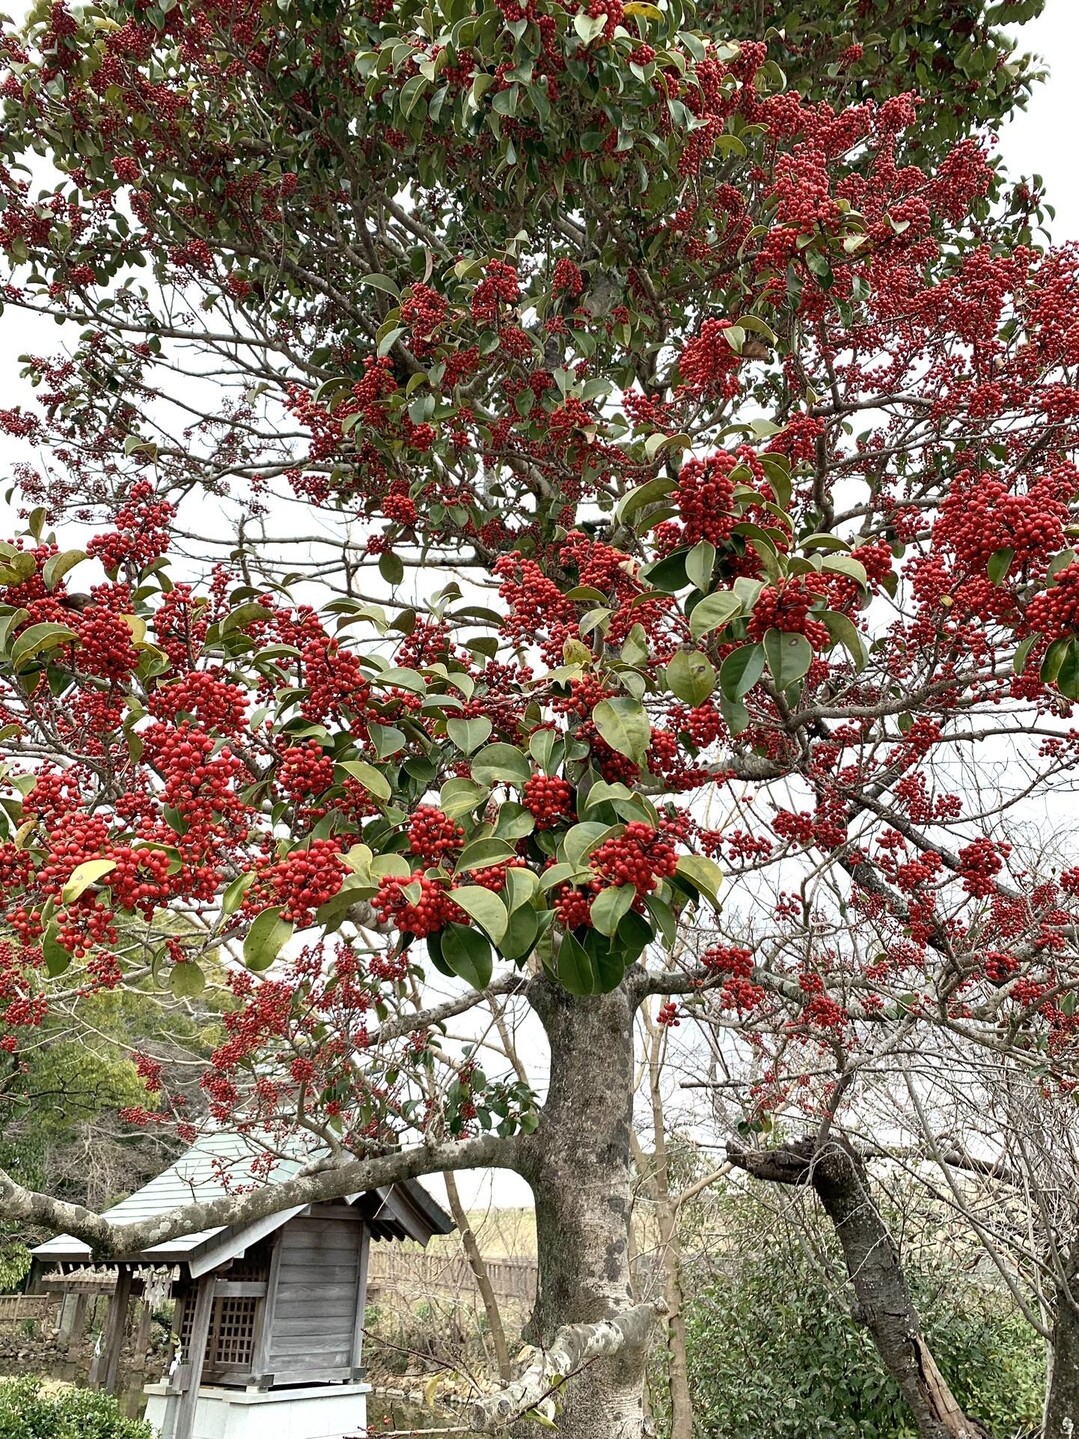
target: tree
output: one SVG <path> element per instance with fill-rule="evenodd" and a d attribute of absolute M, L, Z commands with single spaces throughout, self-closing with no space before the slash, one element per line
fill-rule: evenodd
<path fill-rule="evenodd" d="M 1077 883 L 1032 887 L 1007 871 L 1010 811 L 1073 763 L 1070 705 L 1079 692 L 1071 522 L 1076 495 L 1075 257 L 1033 247 L 1038 198 L 1020 187 L 1004 196 L 977 141 L 927 145 L 911 97 L 833 105 L 788 94 L 764 44 L 718 37 L 680 5 L 388 5 L 115 5 L 77 17 L 59 3 L 7 41 L 1 243 L 13 266 L 4 302 L 83 327 L 70 356 L 26 358 L 42 402 L 2 415 L 7 432 L 50 449 L 49 471 L 22 470 L 29 531 L 1 551 L 9 835 L 0 852 L 17 942 L 6 959 L 8 1047 L 32 1037 L 57 983 L 109 988 L 149 976 L 182 997 L 202 992 L 208 955 L 234 948 L 233 1010 L 205 1082 L 212 1117 L 282 1139 L 297 1125 L 318 1135 L 323 1157 L 289 1183 L 165 1215 L 123 1237 L 139 1243 L 438 1170 L 509 1166 L 533 1186 L 542 1279 L 533 1328 L 547 1353 L 474 1418 L 491 1430 L 557 1398 L 568 1439 L 637 1436 L 652 1307 L 632 1303 L 628 1248 L 634 1012 L 652 994 L 669 1026 L 682 999 L 757 1046 L 830 1057 L 836 1072 L 803 1091 L 825 1134 L 859 1067 L 941 1027 L 1070 1062 L 1072 1022 L 1059 1003 Z M 550 1047 L 550 1080 L 542 1105 L 517 1075 L 489 1077 L 437 1029 L 492 997 L 534 1011 Z M 972 814 L 939 774 L 982 740 L 1023 750 L 1023 783 Z M 93 1213 L 4 1179 L 3 1212 L 69 1229 L 106 1253 L 121 1240 Z M 726 935 L 692 959 L 682 942 L 719 907 L 719 858 L 728 866 Z M 778 1061 L 753 1098 L 759 1115 L 786 1097 Z M 94 521 L 84 549 L 62 548 L 49 525 Z M 38 197 L 19 167 L 37 155 L 58 173 Z M 164 936 L 158 917 L 178 908 L 188 923 Z M 434 974 L 454 991 L 438 1003 L 422 987 Z"/>

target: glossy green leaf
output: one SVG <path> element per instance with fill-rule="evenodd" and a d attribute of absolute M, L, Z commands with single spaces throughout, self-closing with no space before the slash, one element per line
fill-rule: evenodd
<path fill-rule="evenodd" d="M 695 641 L 715 629 L 724 627 L 742 613 L 742 603 L 734 591 L 719 591 L 704 597 L 695 605 L 689 618 L 690 632 Z"/>
<path fill-rule="evenodd" d="M 651 736 L 651 724 L 647 713 L 640 701 L 625 696 L 601 701 L 592 709 L 592 718 L 600 735 L 610 748 L 643 766 Z"/>
<path fill-rule="evenodd" d="M 477 783 L 490 787 L 498 783 L 508 783 L 521 788 L 531 776 L 532 770 L 528 758 L 519 750 L 509 744 L 495 743 L 479 751 L 471 760 L 471 776 Z"/>
<path fill-rule="evenodd" d="M 813 661 L 813 651 L 806 637 L 799 633 L 784 633 L 770 628 L 765 635 L 763 643 L 769 670 L 778 689 L 783 690 L 804 677 Z"/>
<path fill-rule="evenodd" d="M 480 925 L 495 945 L 499 945 L 506 932 L 509 917 L 505 906 L 499 897 L 481 885 L 459 887 L 452 890 L 452 900 Z"/>
<path fill-rule="evenodd" d="M 269 968 L 278 957 L 283 947 L 293 935 L 294 927 L 292 922 L 281 918 L 281 907 L 271 907 L 260 912 L 253 921 L 243 945 L 243 955 L 246 966 L 252 971 L 261 972 Z"/>
<path fill-rule="evenodd" d="M 97 883 L 116 868 L 116 859 L 98 858 L 85 861 L 76 867 L 63 887 L 61 898 L 65 904 L 73 903 L 92 885 Z"/>
<path fill-rule="evenodd" d="M 712 695 L 716 684 L 716 671 L 709 659 L 702 652 L 681 650 L 675 654 L 666 669 L 666 683 L 676 697 L 692 707 L 700 706 Z"/>
<path fill-rule="evenodd" d="M 631 907 L 636 896 L 636 887 L 632 884 L 626 884 L 621 886 L 602 889 L 590 905 L 590 913 L 594 928 L 601 934 L 609 937 L 615 934 L 621 920 Z"/>
<path fill-rule="evenodd" d="M 441 934 L 441 955 L 451 972 L 477 990 L 483 991 L 491 982 L 494 958 L 490 944 L 485 936 L 476 929 L 451 922 L 445 926 Z"/>

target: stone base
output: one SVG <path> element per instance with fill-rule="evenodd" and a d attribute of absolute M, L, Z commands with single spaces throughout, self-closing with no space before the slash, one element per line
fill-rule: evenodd
<path fill-rule="evenodd" d="M 200 1387 L 192 1439 L 274 1439 L 349 1439 L 366 1433 L 366 1397 L 372 1386 L 359 1383 L 261 1391 L 210 1386 Z M 160 1439 L 173 1439 L 182 1396 L 170 1392 L 165 1384 L 149 1384 L 145 1389 L 148 1399 L 145 1418 Z"/>

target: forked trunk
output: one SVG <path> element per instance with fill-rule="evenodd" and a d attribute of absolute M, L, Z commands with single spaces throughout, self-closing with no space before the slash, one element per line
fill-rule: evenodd
<path fill-rule="evenodd" d="M 1068 1293 L 1062 1286 L 1057 1295 L 1053 1327 L 1049 1378 L 1044 1418 L 1043 1439 L 1079 1439 L 1079 1313 L 1076 1308 L 1079 1297 L 1079 1239 L 1072 1244 L 1067 1263 Z"/>
<path fill-rule="evenodd" d="M 633 997 L 624 989 L 592 998 L 571 997 L 541 977 L 531 984 L 529 996 L 547 1032 L 550 1045 L 550 1086 L 540 1128 L 523 1143 L 520 1170 L 534 1191 L 540 1284 L 529 1337 L 537 1345 L 549 1344 L 561 1325 L 598 1322 L 624 1312 L 633 1304 L 629 1259 L 630 1193 L 630 1133 L 633 1085 Z M 643 1397 L 646 1344 L 589 1364 L 563 1388 L 564 1408 L 557 1421 L 560 1439 L 640 1439 L 644 1431 Z"/>
<path fill-rule="evenodd" d="M 965 1414 L 935 1362 L 924 1335 L 895 1243 L 874 1200 L 864 1162 L 846 1142 L 833 1138 L 818 1152 L 810 1141 L 767 1153 L 729 1147 L 731 1161 L 760 1178 L 789 1184 L 811 1184 L 834 1226 L 863 1321 L 871 1333 L 882 1361 L 897 1383 L 909 1407 L 921 1439 L 986 1439 L 987 1430 Z"/>

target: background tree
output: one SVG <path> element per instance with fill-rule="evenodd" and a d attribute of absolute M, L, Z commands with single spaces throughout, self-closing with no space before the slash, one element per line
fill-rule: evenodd
<path fill-rule="evenodd" d="M 534 1327 L 547 1355 L 475 1417 L 491 1429 L 543 1404 L 568 1371 L 564 1433 L 626 1439 L 641 1432 L 641 1380 L 653 1309 L 632 1303 L 628 1244 L 634 1012 L 652 994 L 669 1026 L 684 996 L 753 1042 L 766 1066 L 751 1101 L 761 1117 L 798 1087 L 824 1138 L 855 1078 L 938 1029 L 1070 1055 L 1072 1023 L 1057 1000 L 1068 975 L 1075 883 L 1032 886 L 1007 868 L 1011 812 L 1071 767 L 1079 653 L 1074 632 L 1075 257 L 1033 248 L 1037 198 L 1019 189 L 1004 200 L 978 143 L 926 147 L 909 97 L 834 106 L 789 94 L 763 43 L 728 41 L 679 6 L 458 5 L 443 7 L 119 5 L 77 16 L 58 3 L 6 47 L 2 245 L 14 267 L 5 302 L 83 326 L 69 357 L 28 357 L 41 405 L 3 415 L 9 432 L 51 448 L 48 471 L 21 473 L 29 531 L 3 550 L 3 664 L 12 786 L 0 862 L 12 896 L 7 1021 L 15 1048 L 38 1028 L 57 984 L 110 989 L 148 973 L 183 997 L 202 991 L 208 956 L 233 945 L 232 1011 L 205 1083 L 211 1117 L 280 1137 L 304 1128 L 324 1147 L 311 1174 L 154 1221 L 154 1238 L 441 1169 L 499 1165 L 522 1173 L 535 1193 L 541 1282 Z M 547 1035 L 550 1078 L 542 1106 L 516 1073 L 491 1078 L 437 1037 L 437 1026 L 494 996 L 531 1009 Z M 981 742 L 1011 748 L 1025 766 L 985 810 L 967 810 L 949 778 L 956 759 Z M 5 1181 L 5 1212 L 71 1229 L 107 1252 L 117 1237 L 92 1213 Z M 718 906 L 719 858 L 734 872 L 723 939 L 689 961 L 679 936 Z M 98 517 L 86 551 L 62 549 L 49 524 Z M 60 175 L 37 196 L 19 168 L 36 154 Z M 782 1062 L 789 1053 L 830 1057 L 817 1077 Z M 456 992 L 430 1004 L 420 986 L 437 971 Z M 236 520 L 231 535 L 196 502 L 207 494 Z M 177 908 L 189 925 L 164 937 L 157 916 Z"/>

